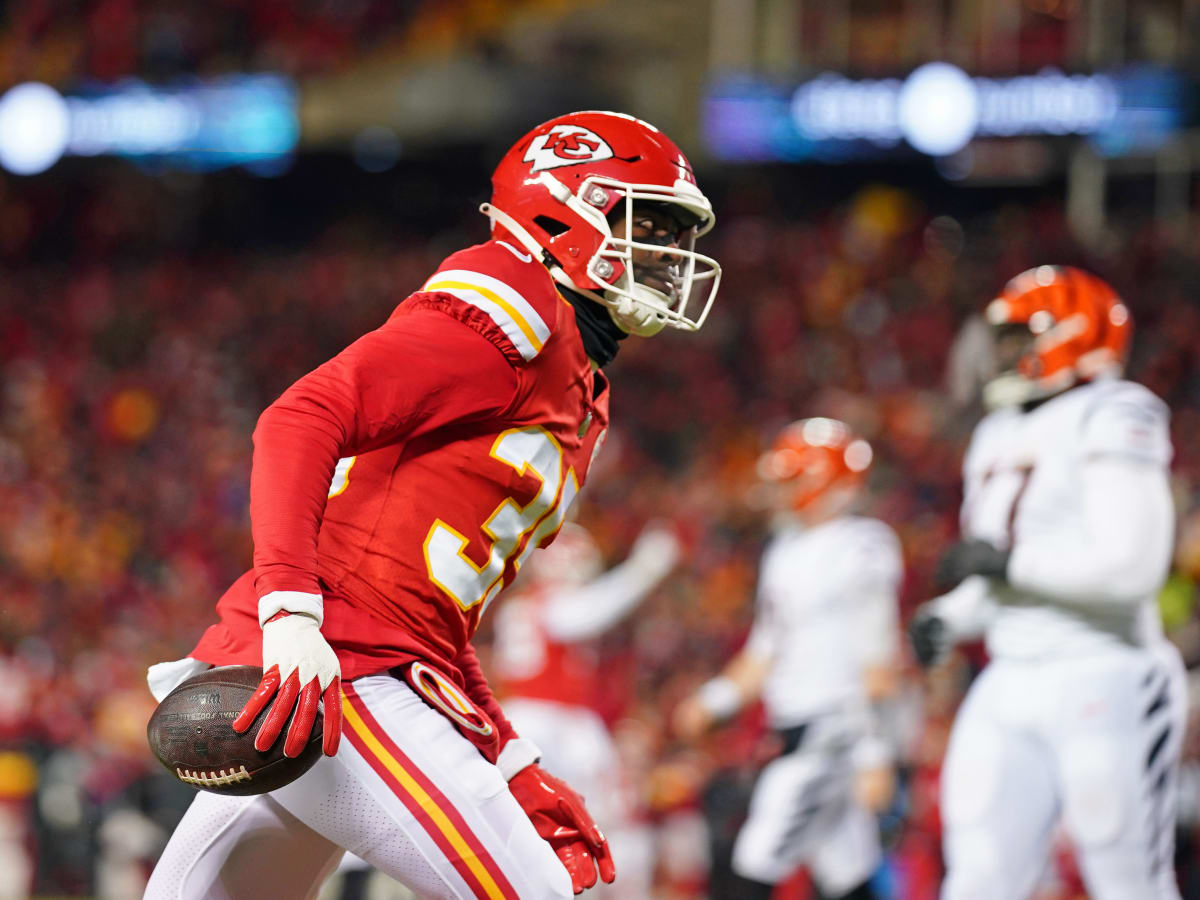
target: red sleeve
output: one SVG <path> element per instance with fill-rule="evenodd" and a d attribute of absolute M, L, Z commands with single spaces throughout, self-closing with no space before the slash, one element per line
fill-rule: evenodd
<path fill-rule="evenodd" d="M 517 374 L 496 346 L 472 328 L 443 313 L 427 309 L 394 315 L 384 326 L 368 334 L 288 388 L 260 417 L 255 431 L 250 491 L 257 596 L 278 590 L 320 593 L 316 577 L 318 532 L 337 460 L 450 424 L 499 413 L 509 405 L 517 388 Z"/>
<path fill-rule="evenodd" d="M 507 719 L 499 703 L 494 696 L 480 665 L 473 646 L 468 642 L 453 662 L 463 676 L 466 692 L 469 698 L 485 712 L 496 726 L 499 736 L 499 746 L 502 750 L 507 741 L 518 736 L 512 725 Z"/>

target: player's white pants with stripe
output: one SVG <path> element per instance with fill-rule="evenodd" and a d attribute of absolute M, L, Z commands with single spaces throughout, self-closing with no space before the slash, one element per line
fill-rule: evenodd
<path fill-rule="evenodd" d="M 876 817 L 853 798 L 853 768 L 848 754 L 829 747 L 807 750 L 803 744 L 796 750 L 775 759 L 764 768 L 755 785 L 747 820 L 737 835 L 731 864 L 738 875 L 770 885 L 781 881 L 805 864 L 821 892 L 835 896 L 848 892 L 868 879 L 882 860 Z"/>
<path fill-rule="evenodd" d="M 955 720 L 941 781 L 945 855 L 948 868 L 942 900 L 1026 900 L 1045 867 L 1055 825 L 1060 816 L 1074 844 L 1091 900 L 1176 900 L 1179 896 L 1172 869 L 1178 766 L 1186 714 L 1185 675 L 1177 650 L 1165 642 L 1152 649 L 1115 649 L 1092 656 L 1045 661 L 993 660 L 973 684 Z"/>
<path fill-rule="evenodd" d="M 501 774 L 443 716 L 426 705 L 404 682 L 385 675 L 356 679 L 344 688 L 345 725 L 337 757 L 323 759 L 294 783 L 264 796 L 237 798 L 200 792 L 174 833 L 148 884 L 146 900 L 293 900 L 312 896 L 347 849 L 425 898 L 572 898 L 570 876 L 510 793 Z"/>

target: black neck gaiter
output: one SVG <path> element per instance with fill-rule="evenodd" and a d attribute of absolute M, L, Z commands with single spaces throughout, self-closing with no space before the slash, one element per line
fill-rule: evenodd
<path fill-rule="evenodd" d="M 581 334 L 587 356 L 601 367 L 606 366 L 616 355 L 619 349 L 619 343 L 629 335 L 618 327 L 609 314 L 607 309 L 600 304 L 578 293 L 560 285 L 559 290 L 574 308 L 577 325 Z"/>

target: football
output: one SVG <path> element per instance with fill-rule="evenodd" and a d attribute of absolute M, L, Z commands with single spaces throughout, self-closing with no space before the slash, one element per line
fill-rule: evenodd
<path fill-rule="evenodd" d="M 245 734 L 235 733 L 231 724 L 260 683 L 262 668 L 250 666 L 225 666 L 208 670 L 183 682 L 164 698 L 153 713 L 147 726 L 147 740 L 156 758 L 181 781 L 199 789 L 227 795 L 254 795 L 268 792 L 288 784 L 310 769 L 322 753 L 323 714 L 319 711 L 307 745 L 297 758 L 283 756 L 284 736 L 291 724 L 290 716 L 277 742 L 265 753 L 256 750 L 253 742 L 270 708 L 268 703 Z"/>

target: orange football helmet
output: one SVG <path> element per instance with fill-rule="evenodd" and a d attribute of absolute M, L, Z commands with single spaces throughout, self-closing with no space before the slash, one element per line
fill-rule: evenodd
<path fill-rule="evenodd" d="M 760 457 L 757 466 L 759 476 L 764 482 L 787 485 L 790 489 L 789 504 L 797 513 L 807 510 L 821 497 L 836 488 L 856 488 L 862 486 L 873 457 L 871 447 L 866 441 L 856 436 L 844 422 L 828 418 L 808 418 L 794 422 L 783 429 L 773 443 L 771 448 Z"/>
<path fill-rule="evenodd" d="M 1132 324 L 1129 311 L 1111 287 L 1098 277 L 1078 268 L 1043 265 L 1015 276 L 986 308 L 985 316 L 997 335 L 998 355 L 1004 355 L 1002 342 L 1019 339 L 1006 359 L 998 359 L 998 374 L 984 386 L 984 400 L 989 408 L 1016 405 L 1050 396 L 1102 375 L 1120 375 L 1124 368 L 1131 337 Z"/>

